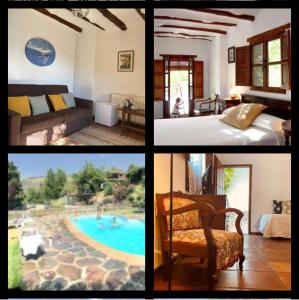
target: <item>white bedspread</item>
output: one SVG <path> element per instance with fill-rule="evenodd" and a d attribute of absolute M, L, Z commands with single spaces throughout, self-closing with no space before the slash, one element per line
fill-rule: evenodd
<path fill-rule="evenodd" d="M 277 128 L 277 131 L 255 126 L 250 126 L 248 129 L 242 130 L 229 125 L 219 120 L 223 115 L 216 115 L 214 116 L 195 117 L 189 118 L 165 119 L 154 120 L 154 144 L 157 145 L 280 145 L 284 143 L 282 128 Z"/>
<path fill-rule="evenodd" d="M 267 238 L 276 237 L 291 238 L 291 215 L 283 214 L 263 214 L 260 221 L 259 230 L 262 234 L 263 232 L 263 237 Z"/>

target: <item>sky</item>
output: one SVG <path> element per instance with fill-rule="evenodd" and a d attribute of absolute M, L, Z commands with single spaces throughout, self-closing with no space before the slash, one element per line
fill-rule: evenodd
<path fill-rule="evenodd" d="M 145 166 L 145 158 L 144 154 L 90 154 L 86 153 L 82 154 L 55 154 L 8 154 L 8 160 L 13 162 L 17 166 L 22 178 L 41 176 L 45 176 L 49 168 L 56 170 L 59 168 L 63 169 L 68 175 L 70 175 L 82 169 L 86 162 L 90 162 L 99 167 L 115 167 L 125 171 L 126 171 L 131 163 L 140 166 Z"/>

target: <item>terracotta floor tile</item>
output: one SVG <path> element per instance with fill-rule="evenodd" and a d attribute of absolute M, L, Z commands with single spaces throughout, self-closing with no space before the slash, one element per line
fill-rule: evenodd
<path fill-rule="evenodd" d="M 260 259 L 258 260 L 253 260 L 245 259 L 244 263 L 243 264 L 243 270 L 246 271 L 272 271 L 272 270 L 269 265 L 266 261 Z"/>
<path fill-rule="evenodd" d="M 283 283 L 286 288 L 290 290 L 291 288 L 291 273 L 285 273 L 279 272 L 277 273 L 276 273 L 279 278 Z"/>
<path fill-rule="evenodd" d="M 291 272 L 291 263 L 281 262 L 272 262 L 270 261 L 268 262 L 271 268 L 276 272 Z"/>
<path fill-rule="evenodd" d="M 218 280 L 215 286 L 215 288 L 237 288 L 239 287 L 238 276 L 238 272 L 236 271 L 221 271 L 218 275 Z"/>
<path fill-rule="evenodd" d="M 286 288 L 279 279 L 277 275 L 273 272 L 263 272 L 247 271 L 243 271 L 240 275 L 240 288 L 246 288 L 258 290 L 286 290 Z"/>

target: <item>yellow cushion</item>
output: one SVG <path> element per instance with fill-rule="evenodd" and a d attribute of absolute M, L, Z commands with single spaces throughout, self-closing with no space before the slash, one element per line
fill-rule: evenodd
<path fill-rule="evenodd" d="M 68 108 L 67 107 L 65 103 L 61 94 L 58 94 L 54 95 L 48 95 L 49 98 L 52 105 L 54 109 L 54 111 L 58 111 L 64 109 Z"/>
<path fill-rule="evenodd" d="M 31 116 L 31 110 L 28 96 L 19 96 L 17 97 L 8 97 L 8 109 L 15 112 L 19 113 L 22 117 Z"/>
<path fill-rule="evenodd" d="M 233 109 L 221 119 L 220 120 L 228 124 L 238 128 L 241 129 L 245 129 L 249 127 L 255 119 L 267 106 L 263 105 L 264 104 L 250 103 L 244 103 L 237 106 Z"/>

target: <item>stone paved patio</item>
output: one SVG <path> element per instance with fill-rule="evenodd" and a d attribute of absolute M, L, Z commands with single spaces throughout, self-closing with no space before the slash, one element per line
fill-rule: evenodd
<path fill-rule="evenodd" d="M 46 244 L 46 253 L 37 258 L 32 258 L 27 260 L 23 257 L 23 281 L 26 289 L 31 290 L 145 290 L 145 274 L 144 267 L 139 266 L 129 265 L 123 261 L 112 259 L 103 253 L 94 249 L 82 242 L 76 239 L 67 229 L 63 223 L 63 218 L 55 216 L 49 216 L 36 219 L 30 226 L 37 227 Z M 52 244 L 50 247 L 50 239 L 52 239 Z"/>

